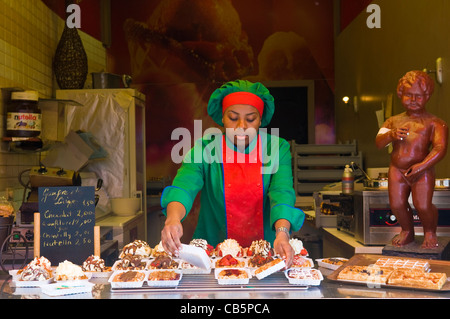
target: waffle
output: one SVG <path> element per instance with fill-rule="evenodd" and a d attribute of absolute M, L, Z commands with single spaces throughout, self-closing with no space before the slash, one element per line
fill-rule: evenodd
<path fill-rule="evenodd" d="M 424 272 L 428 270 L 430 266 L 428 262 L 419 260 L 414 260 L 398 258 L 380 258 L 376 261 L 375 265 L 380 267 L 387 268 L 398 269 L 411 270 L 415 270 Z"/>
<path fill-rule="evenodd" d="M 394 270 L 387 268 L 383 268 L 376 266 L 347 266 L 338 274 L 338 279 L 343 280 L 347 280 L 363 282 L 382 283 L 386 283 L 389 276 Z"/>
<path fill-rule="evenodd" d="M 246 271 L 238 269 L 226 269 L 219 272 L 218 279 L 244 279 L 248 278 L 248 275 Z"/>
<path fill-rule="evenodd" d="M 446 283 L 447 277 L 445 273 L 441 273 L 433 272 L 428 273 L 420 271 L 410 270 L 395 270 L 389 278 L 387 283 L 391 285 L 398 285 L 417 288 L 440 289 Z"/>

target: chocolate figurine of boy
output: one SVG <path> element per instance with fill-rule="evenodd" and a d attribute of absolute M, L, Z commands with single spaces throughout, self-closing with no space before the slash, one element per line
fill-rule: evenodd
<path fill-rule="evenodd" d="M 406 112 L 390 117 L 383 125 L 376 136 L 376 146 L 380 149 L 392 143 L 393 148 L 388 176 L 388 187 L 390 206 L 401 227 L 401 232 L 392 239 L 393 246 L 403 246 L 413 241 L 415 237 L 414 230 L 414 224 L 412 210 L 408 202 L 408 198 L 411 192 L 413 203 L 424 229 L 424 240 L 421 248 L 436 248 L 438 244 L 436 232 L 437 228 L 438 212 L 432 201 L 435 184 L 435 174 L 434 165 L 444 158 L 447 150 L 448 126 L 444 121 L 426 111 L 425 106 L 434 90 L 434 83 L 427 73 L 420 71 L 410 71 L 400 79 L 397 88 L 397 93 Z"/>

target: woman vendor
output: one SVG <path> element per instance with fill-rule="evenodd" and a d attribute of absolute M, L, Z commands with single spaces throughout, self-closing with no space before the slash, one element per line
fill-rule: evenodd
<path fill-rule="evenodd" d="M 258 129 L 268 125 L 274 113 L 274 100 L 268 89 L 261 84 L 242 80 L 237 80 L 225 84 L 214 91 L 209 100 L 207 111 L 214 121 L 225 128 L 225 133 L 214 137 L 206 136 L 196 141 L 194 146 L 186 156 L 173 181 L 173 185 L 165 188 L 162 195 L 161 204 L 167 217 L 161 235 L 162 244 L 165 250 L 176 255 L 181 248 L 180 239 L 183 233 L 182 222 L 190 211 L 197 193 L 201 190 L 200 209 L 197 225 L 193 237 L 205 239 L 214 246 L 228 238 L 235 239 L 243 247 L 248 247 L 255 240 L 265 239 L 272 244 L 275 251 L 284 258 L 287 268 L 291 265 L 294 253 L 289 243 L 290 232 L 299 230 L 304 220 L 304 212 L 294 207 L 296 198 L 293 186 L 290 146 L 284 139 Z M 203 155 L 200 160 L 193 160 L 196 151 Z M 208 157 L 206 150 L 210 150 L 216 160 Z"/>

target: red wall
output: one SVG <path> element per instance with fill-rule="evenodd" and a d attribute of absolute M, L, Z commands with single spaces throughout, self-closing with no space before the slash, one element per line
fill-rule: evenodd
<path fill-rule="evenodd" d="M 341 0 L 340 3 L 340 27 L 341 31 L 345 29 L 356 17 L 361 11 L 365 10 L 368 5 L 373 1 L 371 0 Z"/>

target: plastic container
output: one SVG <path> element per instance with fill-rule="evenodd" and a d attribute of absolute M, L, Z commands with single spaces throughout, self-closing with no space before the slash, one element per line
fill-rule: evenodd
<path fill-rule="evenodd" d="M 60 283 L 44 285 L 41 288 L 42 293 L 51 296 L 60 296 L 78 294 L 88 293 L 92 293 L 93 286 L 96 284 L 88 282 L 82 282 L 80 283 L 76 283 L 64 284 Z"/>
<path fill-rule="evenodd" d="M 286 270 L 285 271 L 285 275 L 288 280 L 290 284 L 296 285 L 309 286 L 316 286 L 320 285 L 320 284 L 323 279 L 323 275 L 319 270 L 315 269 L 307 269 L 291 268 Z"/>
<path fill-rule="evenodd" d="M 11 92 L 11 99 L 7 106 L 6 123 L 6 136 L 11 137 L 35 137 L 40 135 L 42 118 L 41 111 L 38 105 L 39 96 L 37 91 L 23 91 L 19 92 Z"/>
<path fill-rule="evenodd" d="M 353 171 L 350 167 L 349 165 L 345 165 L 345 168 L 342 177 L 342 193 L 345 194 L 353 194 L 354 190 L 354 178 Z"/>
<path fill-rule="evenodd" d="M 178 286 L 179 283 L 182 278 L 183 274 L 180 270 L 170 269 L 159 269 L 157 270 L 149 270 L 147 274 L 146 281 L 148 286 L 151 287 L 174 287 Z M 159 272 L 165 272 L 169 273 L 176 274 L 178 275 L 178 279 L 168 280 L 151 280 L 152 274 L 158 273 Z"/>
<path fill-rule="evenodd" d="M 292 266 L 290 267 L 295 268 L 309 269 L 314 267 L 314 262 L 311 258 L 303 257 L 305 256 L 296 255 L 295 257 L 294 255 L 294 260 Z"/>
<path fill-rule="evenodd" d="M 28 281 L 17 279 L 18 280 L 13 280 L 15 287 L 41 287 L 45 285 L 47 285 L 53 282 L 54 280 L 54 278 L 53 277 L 46 280 L 32 280 Z"/>
<path fill-rule="evenodd" d="M 252 276 L 249 270 L 245 268 L 221 268 L 215 270 L 215 278 L 216 278 L 219 285 L 244 285 L 248 284 L 250 279 Z M 245 278 L 226 278 L 220 277 L 221 272 L 226 272 L 229 271 L 239 271 L 244 274 L 245 274 Z"/>
<path fill-rule="evenodd" d="M 348 261 L 348 259 L 347 258 L 337 257 L 333 257 L 331 258 L 327 258 L 317 259 L 318 266 L 321 267 L 333 270 L 335 270 L 342 266 L 342 265 Z"/>
<path fill-rule="evenodd" d="M 180 259 L 181 259 L 199 268 L 206 269 L 204 270 L 209 271 L 211 268 L 211 261 L 203 248 L 182 244 L 182 248 L 179 254 Z"/>
<path fill-rule="evenodd" d="M 260 280 L 284 268 L 286 265 L 284 261 L 279 259 L 277 259 L 272 262 L 270 262 L 260 267 L 256 270 L 255 271 L 255 276 Z M 263 269 L 265 270 L 260 271 L 258 270 Z M 265 269 L 264 268 L 268 267 L 269 265 L 269 268 Z"/>
<path fill-rule="evenodd" d="M 147 277 L 147 271 L 139 270 L 117 270 L 119 271 L 115 271 L 109 278 L 108 281 L 111 285 L 112 288 L 138 288 L 142 287 Z M 125 282 L 117 281 L 113 281 L 117 278 L 115 277 L 127 272 L 136 272 L 142 274 L 141 276 L 140 274 L 140 280 L 134 281 Z"/>

